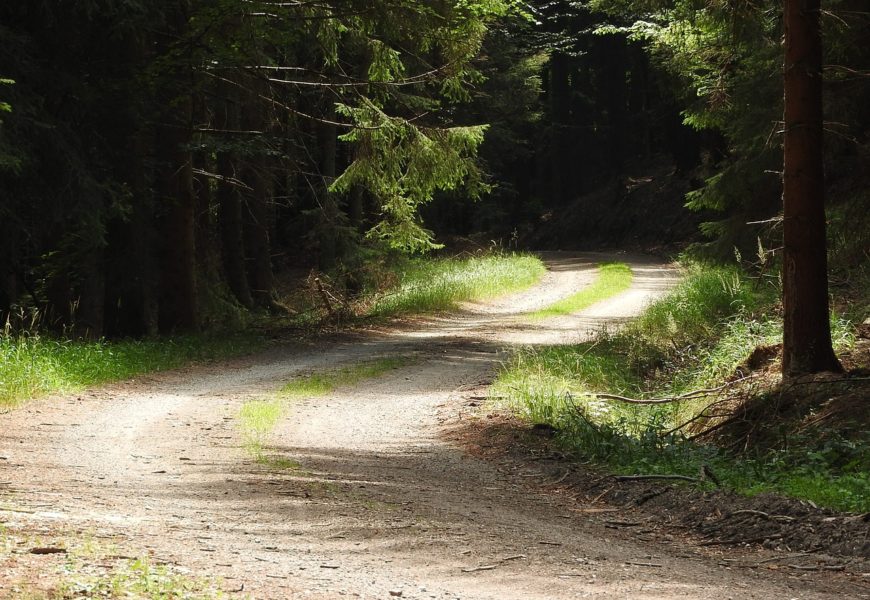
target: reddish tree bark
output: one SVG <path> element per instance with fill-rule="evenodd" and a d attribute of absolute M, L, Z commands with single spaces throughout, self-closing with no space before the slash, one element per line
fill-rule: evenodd
<path fill-rule="evenodd" d="M 822 44 L 820 14 L 820 0 L 785 0 L 784 125 L 784 171 L 783 176 L 784 226 L 783 293 L 784 319 L 783 355 L 783 376 L 793 376 L 818 372 L 843 370 L 832 349 L 830 332 L 824 199 L 822 72 Z"/>

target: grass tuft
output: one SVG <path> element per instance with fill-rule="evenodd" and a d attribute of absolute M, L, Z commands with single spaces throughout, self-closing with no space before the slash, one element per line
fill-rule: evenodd
<path fill-rule="evenodd" d="M 79 532 L 58 538 L 53 534 L 50 539 L 35 539 L 18 531 L 9 531 L 2 536 L 15 546 L 36 544 L 66 549 L 66 558 L 61 565 L 47 566 L 40 574 L 39 588 L 31 582 L 11 582 L 11 588 L 15 598 L 34 600 L 63 600 L 77 598 L 101 598 L 118 599 L 131 598 L 204 600 L 225 597 L 220 581 L 192 576 L 185 570 L 168 565 L 155 564 L 146 555 L 135 558 L 119 557 L 119 551 L 116 547 L 95 541 L 92 536 Z M 17 558 L 13 555 L 5 558 L 14 562 Z"/>

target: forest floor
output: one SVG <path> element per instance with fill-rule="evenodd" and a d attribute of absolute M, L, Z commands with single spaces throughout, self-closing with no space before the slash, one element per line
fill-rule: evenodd
<path fill-rule="evenodd" d="M 139 378 L 73 396 L 44 398 L 0 416 L 0 598 L 39 597 L 66 580 L 67 597 L 88 597 L 87 578 L 111 577 L 120 562 L 141 556 L 187 577 L 213 579 L 228 598 L 548 598 L 870 598 L 870 579 L 852 568 L 828 569 L 823 556 L 803 569 L 789 568 L 795 554 L 753 546 L 705 545 L 690 528 L 653 512 L 584 493 L 593 473 L 568 486 L 567 472 L 577 469 L 550 453 L 541 461 L 540 443 L 486 433 L 506 423 L 485 406 L 486 387 L 512 346 L 574 342 L 585 333 L 632 316 L 677 280 L 674 268 L 639 255 L 546 254 L 549 272 L 536 288 L 487 303 L 466 304 L 458 313 L 413 319 L 276 348 L 245 358 Z M 237 418 L 243 403 L 269 394 L 298 375 L 383 357 L 404 357 L 405 366 L 321 397 L 294 401 L 266 442 L 267 461 L 258 461 L 247 452 Z M 630 264 L 635 274 L 632 289 L 574 316 L 530 322 L 522 316 L 574 292 L 592 280 L 596 263 L 613 259 Z"/>

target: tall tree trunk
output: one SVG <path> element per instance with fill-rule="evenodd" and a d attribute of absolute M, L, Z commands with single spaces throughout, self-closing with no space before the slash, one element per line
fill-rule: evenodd
<path fill-rule="evenodd" d="M 163 245 L 160 286 L 159 324 L 162 331 L 169 332 L 198 330 L 198 318 L 196 287 L 195 208 L 191 149 L 193 107 L 191 69 L 186 57 L 179 57 L 163 75 L 158 100 L 165 109 L 159 118 L 157 146 L 160 168 L 158 185 L 162 215 L 160 229 Z M 173 50 L 188 28 L 188 0 L 174 0 L 167 9 L 167 27 L 173 36 L 168 36 L 163 50 Z"/>
<path fill-rule="evenodd" d="M 165 332 L 192 331 L 198 328 L 196 288 L 195 211 L 195 197 L 193 191 L 192 155 L 187 147 L 191 140 L 190 129 L 191 103 L 188 99 L 175 99 L 173 115 L 164 115 L 164 124 L 160 127 L 159 154 L 162 158 L 161 187 L 161 200 L 164 212 L 160 228 L 163 240 L 160 305 L 160 329 Z"/>
<path fill-rule="evenodd" d="M 573 157 L 570 127 L 571 123 L 570 113 L 571 99 L 570 74 L 571 61 L 568 56 L 560 52 L 554 52 L 550 59 L 549 72 L 549 100 L 553 132 L 553 140 L 551 146 L 551 185 L 552 201 L 555 206 L 562 206 L 567 202 L 569 195 L 569 174 L 571 170 L 571 161 Z"/>
<path fill-rule="evenodd" d="M 626 71 L 629 65 L 627 49 L 625 38 L 619 35 L 605 35 L 601 41 L 603 52 L 601 56 L 604 60 L 600 74 L 601 80 L 602 108 L 607 114 L 608 133 L 607 137 L 608 159 L 608 166 L 611 173 L 620 174 L 627 157 L 626 146 L 627 102 L 628 88 L 626 78 Z"/>
<path fill-rule="evenodd" d="M 820 16 L 820 0 L 785 0 L 784 122 L 785 126 L 783 190 L 784 212 L 783 305 L 784 306 L 783 375 L 790 376 L 842 369 L 833 351 L 830 334 L 824 199 L 822 65 L 822 42 Z"/>
<path fill-rule="evenodd" d="M 243 238 L 242 204 L 235 184 L 229 182 L 228 178 L 236 179 L 232 161 L 228 153 L 220 153 L 217 160 L 218 173 L 222 178 L 219 182 L 217 192 L 222 256 L 224 269 L 229 287 L 239 302 L 247 308 L 253 307 L 253 302 L 248 284 L 245 267 L 245 252 Z"/>
<path fill-rule="evenodd" d="M 327 270 L 335 266 L 339 257 L 340 233 L 339 227 L 340 219 L 340 211 L 334 194 L 330 193 L 329 188 L 336 176 L 337 131 L 335 126 L 327 123 L 318 123 L 317 126 L 319 157 L 319 171 L 322 179 L 317 187 L 317 191 L 321 208 L 320 218 L 319 253 L 319 265 L 322 270 Z M 334 120 L 335 116 L 333 111 L 327 108 L 326 115 L 328 119 Z"/>
<path fill-rule="evenodd" d="M 103 248 L 92 248 L 84 258 L 84 264 L 80 265 L 81 273 L 81 280 L 78 287 L 77 309 L 73 317 L 73 335 L 78 338 L 94 340 L 102 337 L 104 333 L 105 268 L 103 260 Z"/>
<path fill-rule="evenodd" d="M 245 253 L 247 257 L 247 273 L 252 297 L 255 304 L 262 307 L 270 307 L 272 303 L 273 273 L 271 263 L 271 246 L 270 241 L 272 192 L 270 183 L 260 164 L 249 169 L 245 179 L 254 190 L 248 197 L 244 214 L 244 231 Z"/>
<path fill-rule="evenodd" d="M 270 307 L 272 303 L 273 273 L 271 262 L 271 247 L 270 236 L 272 220 L 272 184 L 268 170 L 270 158 L 264 151 L 246 158 L 247 164 L 244 170 L 243 179 L 252 189 L 246 196 L 246 205 L 243 209 L 243 230 L 248 282 L 254 304 L 261 307 Z M 270 129 L 269 117 L 266 106 L 261 102 L 249 101 L 242 106 L 241 124 L 244 129 L 253 131 L 258 130 L 266 132 Z M 260 82 L 254 82 L 254 88 L 261 94 L 265 95 L 269 93 Z"/>
<path fill-rule="evenodd" d="M 243 235 L 242 205 L 239 188 L 240 175 L 235 171 L 238 160 L 234 154 L 225 149 L 217 153 L 217 170 L 219 177 L 216 194 L 220 235 L 222 262 L 228 285 L 238 301 L 246 308 L 252 308 L 253 304 L 245 268 L 245 253 Z M 217 128 L 226 132 L 227 139 L 231 139 L 231 131 L 239 130 L 239 108 L 235 98 L 235 87 L 230 85 L 223 85 L 221 91 L 228 97 L 218 108 L 215 120 Z"/>

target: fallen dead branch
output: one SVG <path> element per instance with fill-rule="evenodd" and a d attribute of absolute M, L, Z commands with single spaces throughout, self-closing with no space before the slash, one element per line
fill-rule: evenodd
<path fill-rule="evenodd" d="M 679 480 L 700 483 L 702 480 L 698 478 L 683 475 L 655 474 L 649 474 L 647 475 L 630 475 L 614 476 L 614 480 L 619 481 L 636 481 L 659 480 Z"/>
<path fill-rule="evenodd" d="M 763 511 L 750 509 L 739 510 L 734 511 L 725 515 L 721 520 L 724 520 L 734 516 L 743 515 L 759 516 L 767 520 L 784 521 L 790 522 L 797 520 L 793 517 L 785 515 L 772 515 Z"/>
<path fill-rule="evenodd" d="M 463 568 L 461 572 L 468 573 L 472 573 L 482 571 L 494 570 L 498 566 L 494 564 L 486 565 L 474 567 L 467 568 Z"/>
<path fill-rule="evenodd" d="M 52 547 L 35 547 L 28 551 L 32 554 L 38 555 L 61 554 L 66 554 L 67 552 L 66 548 Z"/>
<path fill-rule="evenodd" d="M 690 391 L 680 395 L 669 397 L 644 399 L 642 398 L 632 398 L 614 394 L 600 393 L 593 393 L 589 395 L 597 398 L 609 400 L 614 400 L 630 404 L 649 405 L 665 404 L 700 398 L 718 393 L 728 388 L 733 387 L 751 378 L 751 376 L 747 376 L 742 378 L 727 382 L 717 387 L 701 389 Z"/>
<path fill-rule="evenodd" d="M 524 559 L 528 557 L 524 554 L 518 554 L 516 555 L 508 556 L 500 559 L 499 562 L 503 562 L 502 563 L 514 560 Z"/>
<path fill-rule="evenodd" d="M 749 539 L 743 539 L 738 537 L 726 539 L 714 540 L 709 540 L 699 543 L 700 546 L 728 545 L 741 544 L 753 544 L 782 538 L 782 534 L 772 534 Z"/>
<path fill-rule="evenodd" d="M 837 565 L 826 565 L 810 566 L 792 565 L 788 565 L 788 567 L 795 570 L 808 571 L 841 571 L 845 570 L 845 565 L 839 564 Z"/>

